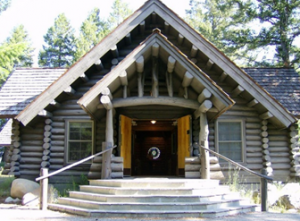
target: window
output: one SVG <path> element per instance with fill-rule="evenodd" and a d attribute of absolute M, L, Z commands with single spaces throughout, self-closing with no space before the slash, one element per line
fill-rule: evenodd
<path fill-rule="evenodd" d="M 91 155 L 92 154 L 93 146 L 93 122 L 91 121 L 68 121 L 67 124 L 67 129 L 68 133 L 67 138 L 67 145 L 68 149 L 67 154 L 67 162 L 72 162 L 80 160 Z"/>
<path fill-rule="evenodd" d="M 239 120 L 219 120 L 216 125 L 217 131 L 216 137 L 217 151 L 221 154 L 236 162 L 243 162 L 244 160 L 244 152 L 243 154 L 244 148 L 243 149 L 244 144 L 244 140 L 243 142 L 244 137 L 243 133 L 244 129 L 243 128 L 244 126 L 243 121 Z M 225 161 L 220 159 L 220 163 Z"/>

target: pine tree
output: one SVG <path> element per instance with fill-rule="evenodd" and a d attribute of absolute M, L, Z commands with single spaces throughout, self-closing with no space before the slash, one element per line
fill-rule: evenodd
<path fill-rule="evenodd" d="M 11 0 L 0 0 L 0 14 L 4 11 L 10 6 Z"/>
<path fill-rule="evenodd" d="M 95 8 L 89 15 L 86 20 L 82 23 L 80 30 L 80 34 L 79 37 L 76 42 L 76 46 L 77 50 L 76 49 L 75 59 L 77 60 L 93 47 L 99 43 L 101 39 L 107 35 L 109 31 L 107 22 L 103 20 L 101 20 L 99 15 L 101 11 L 97 8 Z"/>
<path fill-rule="evenodd" d="M 132 14 L 132 10 L 129 7 L 129 5 L 121 0 L 115 0 L 113 3 L 112 7 L 112 11 L 109 16 L 108 20 L 110 28 L 111 29 L 115 28 L 116 27 L 125 19 L 130 15 Z"/>
<path fill-rule="evenodd" d="M 31 46 L 30 40 L 29 40 L 27 32 L 25 30 L 23 25 L 21 25 L 15 28 L 14 27 L 11 37 L 7 38 L 7 39 L 0 47 L 0 82 L 1 86 L 2 84 L 6 79 L 8 75 L 13 69 L 13 68 L 17 66 L 20 67 L 20 66 L 27 67 L 31 66 L 33 63 L 32 54 L 34 49 Z"/>
<path fill-rule="evenodd" d="M 10 44 L 16 44 L 21 42 L 25 42 L 26 44 L 26 46 L 22 53 L 16 59 L 14 63 L 16 67 L 28 67 L 32 66 L 33 62 L 33 56 L 34 48 L 31 47 L 31 42 L 28 36 L 28 34 L 25 30 L 24 26 L 22 25 L 17 26 L 19 27 L 14 28 L 13 33 L 11 37 L 7 39 L 7 42 Z"/>
<path fill-rule="evenodd" d="M 266 64 L 274 66 L 294 67 L 299 70 L 300 60 L 300 48 L 299 44 L 300 40 L 300 0 L 254 0 L 246 12 L 246 16 L 253 20 L 258 20 L 263 27 L 256 35 L 251 35 L 247 37 L 249 48 L 252 49 L 267 49 L 271 47 L 275 47 L 275 55 L 271 61 L 259 62 L 255 63 L 258 65 L 264 65 Z"/>
<path fill-rule="evenodd" d="M 43 45 L 43 50 L 40 51 L 39 56 L 39 65 L 49 67 L 68 67 L 74 62 L 74 58 L 76 49 L 74 30 L 71 26 L 69 21 L 64 14 L 61 14 L 55 19 L 54 26 L 50 27 L 44 37 L 45 45 Z"/>
<path fill-rule="evenodd" d="M 242 32 L 244 37 L 245 34 L 249 35 L 251 31 L 246 25 L 249 21 L 243 16 L 237 16 L 244 10 L 238 7 L 240 3 L 239 0 L 231 1 L 233 0 L 190 0 L 190 9 L 186 11 L 186 16 L 185 20 L 195 29 L 212 43 L 221 51 L 233 60 L 241 62 L 245 62 L 239 58 L 245 58 L 249 56 L 246 49 L 246 43 L 240 40 Z M 245 4 L 249 4 L 250 3 L 244 0 Z"/>

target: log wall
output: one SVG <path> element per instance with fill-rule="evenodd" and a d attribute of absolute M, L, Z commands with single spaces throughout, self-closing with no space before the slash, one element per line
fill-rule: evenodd
<path fill-rule="evenodd" d="M 299 140 L 298 129 L 298 125 L 292 125 L 290 128 L 290 144 L 291 162 L 291 177 L 299 177 L 300 175 L 300 155 Z"/>
<path fill-rule="evenodd" d="M 111 178 L 114 179 L 122 179 L 123 177 L 123 158 L 121 157 L 116 157 L 113 155 L 112 154 L 111 165 Z M 88 178 L 91 179 L 101 179 L 102 161 L 102 156 L 101 156 L 94 158 L 93 163 L 92 163 L 88 174 Z"/>
<path fill-rule="evenodd" d="M 285 181 L 289 179 L 290 174 L 291 162 L 290 155 L 290 151 L 289 130 L 287 129 L 283 130 L 279 130 L 275 128 L 271 125 L 268 125 L 269 141 L 269 148 L 274 178 L 276 180 L 280 180 Z"/>
<path fill-rule="evenodd" d="M 30 128 L 21 126 L 20 128 L 21 140 L 21 145 L 20 149 L 21 151 L 20 156 L 21 154 L 20 163 L 20 177 L 22 178 L 34 180 L 35 178 L 39 177 L 41 164 L 43 156 L 44 132 L 45 123 L 43 122 L 37 124 Z"/>

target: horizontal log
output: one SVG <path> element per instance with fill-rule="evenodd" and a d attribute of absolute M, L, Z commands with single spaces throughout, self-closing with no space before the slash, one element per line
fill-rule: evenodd
<path fill-rule="evenodd" d="M 20 167 L 21 170 L 25 169 L 34 170 L 39 170 L 40 169 L 40 165 L 36 164 L 28 164 L 30 165 L 26 164 L 21 164 Z"/>
<path fill-rule="evenodd" d="M 123 163 L 123 157 L 112 157 L 111 162 L 112 163 Z"/>
<path fill-rule="evenodd" d="M 123 172 L 111 172 L 111 177 L 112 179 L 123 178 L 124 174 L 123 176 Z"/>
<path fill-rule="evenodd" d="M 197 171 L 199 173 L 201 166 L 200 164 L 185 164 L 185 169 L 186 173 L 188 171 Z"/>
<path fill-rule="evenodd" d="M 291 161 L 288 157 L 284 158 L 285 157 L 279 158 L 277 158 L 273 157 L 271 161 L 273 163 L 286 163 L 290 164 L 291 162 Z"/>
<path fill-rule="evenodd" d="M 60 152 L 56 153 L 58 152 L 53 153 L 52 151 L 50 154 L 51 159 L 52 158 L 63 158 L 65 154 Z"/>
<path fill-rule="evenodd" d="M 40 174 L 40 170 L 22 170 L 24 171 L 20 171 L 20 175 L 23 176 L 31 176 L 38 177 Z"/>
<path fill-rule="evenodd" d="M 186 171 L 185 174 L 185 178 L 201 178 L 200 173 L 200 171 L 196 172 L 197 171 Z"/>
<path fill-rule="evenodd" d="M 90 172 L 92 171 L 88 172 L 88 179 L 101 179 L 101 172 Z"/>
<path fill-rule="evenodd" d="M 63 146 L 52 146 L 51 148 L 51 152 L 64 152 L 65 151 L 65 147 Z"/>
<path fill-rule="evenodd" d="M 23 157 L 20 159 L 20 163 L 29 164 L 39 164 L 43 161 L 42 160 L 41 158 L 33 157 Z"/>
<path fill-rule="evenodd" d="M 90 169 L 90 171 L 97 172 L 101 172 L 102 168 L 102 164 L 98 163 L 92 163 Z"/>
<path fill-rule="evenodd" d="M 289 148 L 287 147 L 269 147 L 270 153 L 275 152 L 289 152 Z"/>
<path fill-rule="evenodd" d="M 123 172 L 123 164 L 121 163 L 111 163 L 111 168 L 112 172 Z"/>
<path fill-rule="evenodd" d="M 276 169 L 274 170 L 279 169 L 290 169 L 291 167 L 291 165 L 287 163 L 286 164 L 284 163 L 280 163 L 276 164 L 272 164 L 273 169 Z"/>
<path fill-rule="evenodd" d="M 63 164 L 64 163 L 64 159 L 56 158 L 52 158 L 49 160 L 50 164 L 54 163 L 52 164 Z"/>
<path fill-rule="evenodd" d="M 42 158 L 43 154 L 42 152 L 21 152 L 21 157 L 33 157 Z"/>
<path fill-rule="evenodd" d="M 44 149 L 40 146 L 21 146 L 21 148 L 20 148 L 22 152 L 43 152 Z"/>

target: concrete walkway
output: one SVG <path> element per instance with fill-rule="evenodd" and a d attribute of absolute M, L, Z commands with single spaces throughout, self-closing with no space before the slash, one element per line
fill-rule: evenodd
<path fill-rule="evenodd" d="M 126 218 L 122 219 L 118 218 L 105 219 L 97 218 L 90 218 L 70 215 L 68 214 L 46 210 L 48 211 L 41 211 L 34 207 L 26 207 L 17 205 L 9 204 L 0 204 L 0 220 L 5 221 L 44 221 L 48 220 L 55 221 L 100 221 L 128 221 L 132 220 L 137 221 L 142 219 L 130 219 Z M 234 216 L 218 218 L 214 219 L 194 219 L 196 218 L 175 219 L 173 220 L 186 220 L 190 221 L 199 220 L 208 220 L 221 221 L 225 220 L 232 221 L 258 221 L 262 220 L 269 221 L 293 221 L 300 220 L 300 213 L 284 213 L 258 212 L 254 212 L 254 213 L 238 215 Z M 156 220 L 163 221 L 166 219 L 154 218 L 147 218 L 141 220 Z"/>

